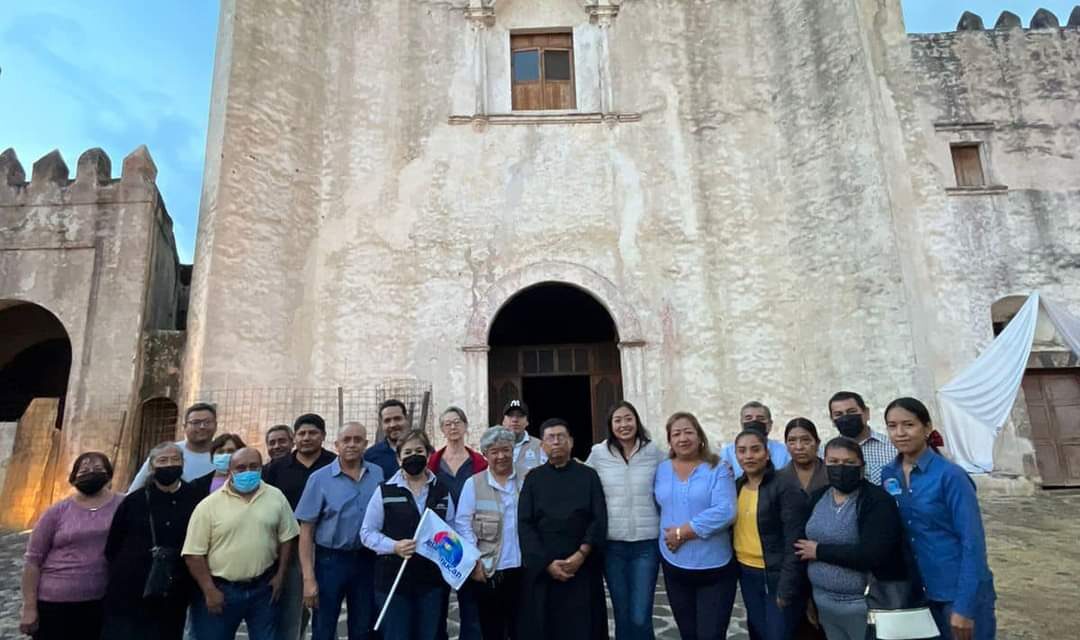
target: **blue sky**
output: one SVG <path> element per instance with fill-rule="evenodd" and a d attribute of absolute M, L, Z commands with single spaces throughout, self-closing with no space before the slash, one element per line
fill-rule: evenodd
<path fill-rule="evenodd" d="M 86 148 L 101 147 L 112 157 L 114 175 L 118 175 L 123 157 L 140 144 L 146 144 L 159 167 L 158 182 L 173 221 L 181 260 L 191 261 L 196 230 L 218 12 L 217 0 L 80 0 L 6 0 L 0 22 L 0 149 L 14 147 L 28 173 L 34 160 L 58 147 L 74 174 L 77 158 Z M 1025 24 L 1040 5 L 1056 13 L 1063 23 L 1078 0 L 903 0 L 907 27 L 910 32 L 952 31 L 964 9 L 980 13 L 990 27 L 1004 8 L 1020 15 Z"/>

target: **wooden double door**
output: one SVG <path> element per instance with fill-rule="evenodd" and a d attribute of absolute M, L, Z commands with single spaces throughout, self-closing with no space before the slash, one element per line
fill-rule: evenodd
<path fill-rule="evenodd" d="M 1032 429 L 1032 439 L 1036 454 L 1036 460 L 1044 486 L 1051 487 L 1080 486 L 1080 369 L 1031 369 L 1026 372 L 1022 382 Z"/>
<path fill-rule="evenodd" d="M 586 455 L 590 446 L 606 437 L 606 416 L 611 407 L 622 399 L 621 369 L 618 347 L 613 343 L 589 343 L 583 344 L 540 345 L 493 347 L 489 359 L 489 414 L 492 425 L 501 421 L 503 408 L 511 399 L 523 399 L 530 408 L 530 432 L 535 432 L 545 418 L 560 417 L 570 422 L 575 441 L 574 456 Z"/>

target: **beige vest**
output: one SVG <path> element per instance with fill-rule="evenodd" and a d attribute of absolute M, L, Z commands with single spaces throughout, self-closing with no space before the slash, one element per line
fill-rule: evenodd
<path fill-rule="evenodd" d="M 481 554 L 480 562 L 486 578 L 490 578 L 494 575 L 502 544 L 502 520 L 504 516 L 502 499 L 489 481 L 489 473 L 485 471 L 474 476 L 475 502 L 475 509 L 472 519 L 472 527 L 477 539 L 477 547 Z M 514 478 L 515 490 L 520 495 L 523 474 L 517 473 Z M 510 517 L 516 517 L 515 513 Z"/>
<path fill-rule="evenodd" d="M 543 452 L 540 440 L 529 436 L 528 440 L 519 449 L 514 461 L 515 470 L 519 476 L 524 477 L 530 470 L 543 464 Z"/>

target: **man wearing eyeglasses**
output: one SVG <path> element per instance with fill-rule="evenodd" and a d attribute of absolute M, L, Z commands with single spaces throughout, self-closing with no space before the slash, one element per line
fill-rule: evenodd
<path fill-rule="evenodd" d="M 216 408 L 210 403 L 197 403 L 190 406 L 185 412 L 185 439 L 175 443 L 183 450 L 183 466 L 182 481 L 189 482 L 215 471 L 210 454 L 211 443 L 216 433 Z M 136 475 L 128 489 L 129 494 L 143 487 L 150 477 L 149 460 L 146 460 Z"/>

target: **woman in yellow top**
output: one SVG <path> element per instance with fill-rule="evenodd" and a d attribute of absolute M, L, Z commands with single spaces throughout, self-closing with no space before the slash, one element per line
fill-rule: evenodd
<path fill-rule="evenodd" d="M 751 635 L 766 640 L 786 640 L 792 637 L 805 612 L 806 605 L 805 570 L 795 555 L 794 543 L 802 537 L 808 513 L 807 499 L 798 484 L 778 476 L 771 462 L 765 437 L 759 431 L 745 430 L 737 436 L 735 442 L 736 457 L 745 474 L 737 480 L 737 514 L 733 532 L 733 543 L 740 574 L 739 579 Z"/>

